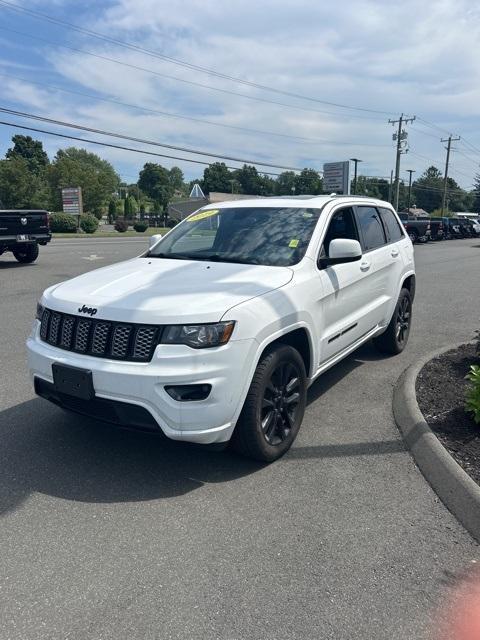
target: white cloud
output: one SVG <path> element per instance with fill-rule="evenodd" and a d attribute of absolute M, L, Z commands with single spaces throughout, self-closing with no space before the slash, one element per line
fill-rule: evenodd
<path fill-rule="evenodd" d="M 221 6 L 215 0 L 185 0 L 179 4 L 164 0 L 118 0 L 111 5 L 90 7 L 84 26 L 185 61 L 262 84 L 332 102 L 341 103 L 397 114 L 403 111 L 419 115 L 448 129 L 464 132 L 478 146 L 480 142 L 472 122 L 480 113 L 480 8 L 466 0 L 440 0 L 434 4 L 410 0 L 400 3 L 389 0 L 346 0 L 334 6 L 312 0 L 266 0 L 262 3 L 234 0 Z M 360 156 L 362 173 L 389 174 L 394 158 L 388 115 L 354 112 L 267 92 L 186 69 L 155 58 L 66 31 L 64 35 L 67 44 L 164 74 L 236 92 L 332 113 L 298 111 L 229 94 L 207 90 L 59 48 L 44 49 L 46 64 L 76 89 L 153 109 L 203 118 L 221 124 L 272 131 L 293 136 L 352 144 L 307 143 L 274 136 L 265 136 L 174 119 L 48 90 L 42 91 L 24 83 L 15 85 L 15 99 L 21 104 L 65 120 L 89 123 L 93 126 L 180 145 L 207 149 L 223 154 L 300 166 L 308 163 L 320 168 L 324 161 Z M 419 123 L 410 128 L 412 149 L 443 164 L 444 150 L 438 139 L 415 133 L 425 127 Z M 101 154 L 120 164 L 123 170 L 134 173 L 146 159 L 115 150 L 104 150 Z M 473 164 L 460 157 L 455 164 L 459 171 L 474 172 Z M 408 166 L 423 171 L 426 161 L 409 156 Z M 188 175 L 198 175 L 202 168 L 189 166 Z M 36 2 L 46 11 L 51 2 Z M 442 133 L 423 129 L 433 135 Z"/>

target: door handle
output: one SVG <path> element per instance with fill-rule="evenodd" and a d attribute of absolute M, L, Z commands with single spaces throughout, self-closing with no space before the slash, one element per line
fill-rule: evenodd
<path fill-rule="evenodd" d="M 391 256 L 395 258 L 396 256 L 397 258 L 399 254 L 399 250 L 395 248 L 391 250 Z"/>
<path fill-rule="evenodd" d="M 367 261 L 363 261 L 362 263 L 361 261 L 360 267 L 361 271 L 368 271 L 371 265 L 371 263 Z"/>

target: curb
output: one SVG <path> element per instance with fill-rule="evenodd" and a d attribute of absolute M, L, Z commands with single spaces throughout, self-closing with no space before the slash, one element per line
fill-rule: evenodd
<path fill-rule="evenodd" d="M 480 488 L 460 466 L 443 446 L 431 430 L 424 418 L 417 403 L 415 386 L 417 377 L 422 368 L 432 359 L 460 346 L 456 344 L 432 352 L 406 369 L 400 377 L 395 386 L 393 396 L 393 412 L 396 423 L 419 469 L 444 504 L 478 542 L 480 542 Z"/>

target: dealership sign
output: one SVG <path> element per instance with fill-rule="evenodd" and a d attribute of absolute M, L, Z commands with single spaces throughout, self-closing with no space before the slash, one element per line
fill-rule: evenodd
<path fill-rule="evenodd" d="M 81 187 L 76 187 L 72 188 L 62 188 L 62 199 L 63 209 L 64 213 L 75 215 L 81 215 L 83 211 L 82 192 Z"/>
<path fill-rule="evenodd" d="M 323 166 L 323 188 L 324 192 L 342 194 L 350 194 L 349 168 L 350 164 L 348 160 L 342 162 L 326 163 Z"/>

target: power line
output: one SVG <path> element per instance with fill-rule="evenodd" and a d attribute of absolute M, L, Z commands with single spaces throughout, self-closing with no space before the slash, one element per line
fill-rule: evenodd
<path fill-rule="evenodd" d="M 90 52 L 84 49 L 80 49 L 61 43 L 52 41 L 45 38 L 6 27 L 2 25 L 0 29 L 11 33 L 43 42 L 50 45 L 62 48 L 78 53 L 113 63 L 124 67 L 143 72 L 159 77 L 217 92 L 247 99 L 253 101 L 266 103 L 302 111 L 332 115 L 338 117 L 358 118 L 364 120 L 380 120 L 371 116 L 363 116 L 351 114 L 345 114 L 326 111 L 298 105 L 294 105 L 245 94 L 204 84 L 197 82 L 161 73 L 148 68 L 121 61 L 110 57 Z"/>
<path fill-rule="evenodd" d="M 151 140 L 144 139 L 85 126 L 74 123 L 66 122 L 37 115 L 25 112 L 18 111 L 0 106 L 0 111 L 7 114 L 30 119 L 79 130 L 122 139 L 149 145 L 157 146 L 178 151 L 184 152 L 225 160 L 268 167 L 293 171 L 301 171 L 301 168 L 289 166 L 278 165 L 261 161 L 255 161 L 217 154 L 205 151 L 176 146 Z"/>
<path fill-rule="evenodd" d="M 61 87 L 43 82 L 32 80 L 11 74 L 0 72 L 0 76 L 15 79 L 30 84 L 34 84 L 42 87 L 46 87 L 70 94 L 82 96 L 90 99 L 114 104 L 150 113 L 164 117 L 183 119 L 205 125 L 221 127 L 255 134 L 277 136 L 282 138 L 296 140 L 303 143 L 316 144 L 328 144 L 342 146 L 352 146 L 389 147 L 389 145 L 379 145 L 367 143 L 359 143 L 343 141 L 336 141 L 321 139 L 306 138 L 299 136 L 294 136 L 271 131 L 267 131 L 220 123 L 184 115 L 172 113 L 124 102 L 117 99 L 101 97 L 90 94 Z"/>
<path fill-rule="evenodd" d="M 219 78 L 231 81 L 254 88 L 302 100 L 304 100 L 344 109 L 386 115 L 391 115 L 392 112 L 383 111 L 322 100 L 317 98 L 283 90 L 243 79 L 174 58 L 149 49 L 107 36 L 98 32 L 80 27 L 74 24 L 54 17 L 47 14 L 27 9 L 23 7 L 4 0 L 0 0 L 0 4 L 4 8 L 29 15 L 39 20 L 45 20 L 51 23 L 66 27 L 88 36 L 131 50 L 142 53 L 185 68 L 203 73 Z"/>
<path fill-rule="evenodd" d="M 5 121 L 0 121 L 0 125 L 21 129 L 58 137 L 65 139 L 69 139 L 106 147 L 128 151 L 146 155 L 165 158 L 208 166 L 212 164 L 208 162 L 193 159 L 185 158 L 139 149 L 114 144 L 65 134 L 63 134 L 46 130 L 27 126 Z M 262 171 L 264 175 L 278 176 L 281 174 Z M 226 166 L 229 170 L 238 170 L 239 167 Z"/>

